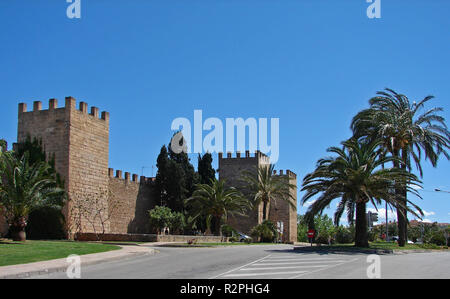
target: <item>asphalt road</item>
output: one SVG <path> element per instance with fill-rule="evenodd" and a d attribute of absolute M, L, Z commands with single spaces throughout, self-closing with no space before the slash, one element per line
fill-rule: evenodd
<path fill-rule="evenodd" d="M 254 245 L 250 246 L 234 246 L 214 248 L 170 248 L 158 247 L 159 253 L 149 256 L 131 258 L 121 261 L 107 262 L 95 265 L 86 266 L 81 268 L 81 278 L 89 279 L 96 278 L 135 278 L 140 279 L 147 278 L 170 279 L 174 278 L 183 279 L 276 279 L 319 278 L 368 278 L 367 272 L 369 266 L 373 275 L 379 274 L 380 278 L 450 278 L 450 252 L 412 253 L 379 255 L 379 267 L 374 268 L 375 260 L 367 254 L 355 253 L 337 253 L 296 252 L 291 245 Z M 48 274 L 32 277 L 34 278 L 67 278 L 64 272 Z"/>

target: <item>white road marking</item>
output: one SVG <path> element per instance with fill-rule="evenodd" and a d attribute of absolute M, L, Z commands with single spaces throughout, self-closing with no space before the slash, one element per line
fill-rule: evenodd
<path fill-rule="evenodd" d="M 266 258 L 267 261 L 284 260 L 288 261 L 303 260 L 309 261 L 320 260 L 320 261 L 327 260 L 335 260 L 338 258 L 330 257 L 318 258 L 300 257 L 290 258 L 276 257 Z"/>
<path fill-rule="evenodd" d="M 308 262 L 310 261 L 292 262 L 279 262 L 271 263 L 261 262 L 254 265 L 262 265 L 267 266 L 272 265 L 276 266 L 277 265 L 285 265 L 304 264 L 318 264 L 326 262 L 327 263 L 336 263 L 345 262 L 345 260 L 337 260 L 333 261 L 325 261 L 321 262 L 319 261 L 314 261 Z"/>
<path fill-rule="evenodd" d="M 211 279 L 222 277 L 232 278 L 233 277 L 237 278 L 242 277 L 271 276 L 288 275 L 286 277 L 291 279 L 300 277 L 309 273 L 313 273 L 355 261 L 357 258 L 349 260 L 330 257 L 322 257 L 308 258 L 308 256 L 279 256 L 272 254 L 226 272 L 213 277 Z"/>
<path fill-rule="evenodd" d="M 228 274 L 223 276 L 226 277 L 236 277 L 253 276 L 259 276 L 278 275 L 295 274 L 299 274 L 309 272 L 307 271 L 291 271 L 289 272 L 275 272 L 257 273 L 250 273 Z"/>
<path fill-rule="evenodd" d="M 239 267 L 226 272 L 215 276 L 210 278 L 210 279 L 214 279 L 229 273 L 234 271 L 239 270 L 244 267 L 249 266 L 262 260 L 263 260 L 268 257 L 272 255 L 268 255 L 268 256 L 262 258 L 255 261 Z"/>
<path fill-rule="evenodd" d="M 342 261 L 342 259 L 297 259 L 293 260 L 287 259 L 267 259 L 263 261 L 272 262 L 293 262 L 291 263 L 298 262 L 329 262 L 338 261 Z"/>
<path fill-rule="evenodd" d="M 241 271 L 247 271 L 264 270 L 269 270 L 278 269 L 276 270 L 283 269 L 297 269 L 303 267 L 310 268 L 327 267 L 330 265 L 306 265 L 302 266 L 292 266 L 274 267 L 259 267 L 245 268 L 238 270 Z"/>
<path fill-rule="evenodd" d="M 332 265 L 328 267 L 321 269 L 316 270 L 308 272 L 309 273 L 303 273 L 290 278 L 291 279 L 295 279 L 306 274 L 309 274 L 322 271 L 328 269 L 342 265 L 348 263 L 352 262 L 357 260 L 357 258 L 350 260 L 345 262 L 334 265 Z"/>

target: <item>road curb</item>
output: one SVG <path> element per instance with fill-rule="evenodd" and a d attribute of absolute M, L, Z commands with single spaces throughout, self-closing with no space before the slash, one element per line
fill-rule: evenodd
<path fill-rule="evenodd" d="M 314 246 L 312 247 L 294 247 L 293 251 L 314 252 L 323 252 L 344 253 L 356 253 L 375 254 L 394 254 L 394 250 L 384 249 L 367 249 L 339 248 L 324 248 L 320 246 Z"/>
<path fill-rule="evenodd" d="M 66 271 L 68 267 L 68 264 L 65 258 L 58 259 L 38 262 L 33 263 L 13 265 L 0 267 L 0 279 L 15 279 L 28 278 L 34 276 Z M 126 259 L 133 257 L 155 254 L 157 251 L 151 248 L 140 246 L 119 246 L 123 249 L 99 253 L 89 254 L 80 256 L 81 260 L 81 267 L 85 266 Z"/>

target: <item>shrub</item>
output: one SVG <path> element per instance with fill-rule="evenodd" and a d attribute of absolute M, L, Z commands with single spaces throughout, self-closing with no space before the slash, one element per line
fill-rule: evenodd
<path fill-rule="evenodd" d="M 277 236 L 277 231 L 276 227 L 274 223 L 268 220 L 265 220 L 260 224 L 254 227 L 250 233 L 252 237 L 256 240 L 259 240 L 259 242 L 273 242 L 276 240 Z"/>
<path fill-rule="evenodd" d="M 315 242 L 318 244 L 329 244 L 328 241 L 328 236 L 329 238 L 328 234 L 324 233 L 319 233 L 315 238 Z"/>
<path fill-rule="evenodd" d="M 226 237 L 232 237 L 237 234 L 237 231 L 232 227 L 229 225 L 225 224 L 221 226 L 221 231 L 223 236 Z"/>
<path fill-rule="evenodd" d="M 374 231 L 373 230 L 371 231 L 366 232 L 368 233 L 368 241 L 373 242 L 377 240 L 378 238 L 378 234 Z"/>
<path fill-rule="evenodd" d="M 233 236 L 228 238 L 229 242 L 239 242 L 239 238 L 237 236 Z"/>
<path fill-rule="evenodd" d="M 27 238 L 32 240 L 45 239 L 49 240 L 51 239 L 55 240 L 60 239 L 66 239 L 65 220 L 63 213 L 62 213 L 60 208 L 56 207 L 42 207 L 33 211 L 29 214 L 28 223 L 26 230 Z"/>
<path fill-rule="evenodd" d="M 444 233 L 441 229 L 441 231 L 436 231 L 431 233 L 431 237 L 430 238 L 429 243 L 434 244 L 440 246 L 442 246 L 446 245 L 447 241 L 445 237 Z"/>
<path fill-rule="evenodd" d="M 335 236 L 336 242 L 342 244 L 352 243 L 353 241 L 353 236 L 351 230 L 343 226 L 339 226 L 336 231 Z"/>

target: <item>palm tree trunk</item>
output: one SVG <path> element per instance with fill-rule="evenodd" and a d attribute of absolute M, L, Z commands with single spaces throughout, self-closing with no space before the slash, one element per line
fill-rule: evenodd
<path fill-rule="evenodd" d="M 399 246 L 404 246 L 406 242 L 405 241 L 405 236 L 406 218 L 403 213 L 406 213 L 405 209 L 404 209 L 398 205 L 396 206 L 397 212 L 397 223 L 399 240 L 398 241 Z M 396 182 L 395 187 L 395 193 L 398 201 L 403 201 L 402 197 L 404 196 L 403 191 L 403 183 Z M 397 169 L 403 168 L 403 164 L 402 166 L 400 166 L 398 161 L 393 161 L 393 167 Z M 393 156 L 397 158 L 400 158 L 400 150 L 396 149 L 393 152 Z M 402 155 L 402 159 L 404 163 L 405 162 L 404 157 L 404 155 Z M 404 200 L 405 200 L 406 203 L 406 197 Z"/>
<path fill-rule="evenodd" d="M 356 203 L 356 213 L 355 242 L 355 246 L 358 247 L 369 247 L 368 240 L 367 228 L 366 209 L 366 203 L 362 201 Z"/>
<path fill-rule="evenodd" d="M 398 207 L 397 210 L 398 225 L 399 235 L 399 239 L 398 243 L 400 247 L 406 246 L 405 245 L 407 238 L 407 211 L 406 209 L 402 207 Z M 399 193 L 402 198 L 400 199 L 405 207 L 407 203 L 407 191 L 405 183 L 403 181 L 399 189 Z M 407 153 L 406 149 L 402 149 L 402 160 L 404 164 L 400 167 L 406 171 Z"/>
<path fill-rule="evenodd" d="M 268 215 L 267 210 L 267 202 L 265 201 L 263 201 L 263 221 L 268 220 L 267 217 L 268 216 L 267 213 Z"/>
<path fill-rule="evenodd" d="M 219 216 L 216 216 L 214 219 L 214 233 L 216 236 L 220 236 L 221 234 L 221 218 L 223 217 Z"/>

